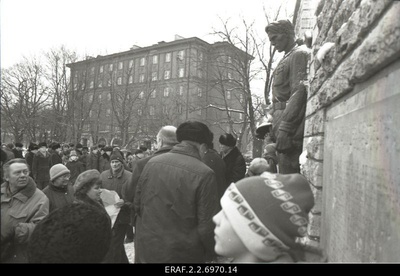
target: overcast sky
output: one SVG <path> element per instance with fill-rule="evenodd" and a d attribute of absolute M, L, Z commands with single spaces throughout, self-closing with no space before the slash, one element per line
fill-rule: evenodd
<path fill-rule="evenodd" d="M 109 54 L 128 50 L 134 44 L 142 47 L 149 46 L 160 41 L 173 41 L 175 33 L 186 38 L 191 37 L 198 37 L 210 43 L 214 42 L 215 38 L 209 35 L 213 27 L 221 26 L 218 16 L 224 19 L 231 18 L 232 22 L 238 20 L 242 17 L 253 20 L 262 35 L 266 23 L 262 6 L 271 7 L 282 1 L 278 0 L 200 0 L 105 0 L 1 0 L 1 67 L 6 68 L 20 61 L 23 55 L 29 57 L 62 45 L 77 51 L 81 55 L 87 55 Z M 290 4 L 296 0 L 288 0 Z"/>

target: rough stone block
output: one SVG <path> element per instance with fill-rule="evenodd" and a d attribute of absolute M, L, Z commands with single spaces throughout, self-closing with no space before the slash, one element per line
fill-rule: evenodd
<path fill-rule="evenodd" d="M 321 215 L 323 205 L 322 204 L 322 197 L 323 199 L 322 188 L 320 187 L 315 187 L 312 185 L 310 185 L 312 191 L 314 196 L 314 206 L 311 211 L 311 213 L 316 215 L 317 214 Z"/>
<path fill-rule="evenodd" d="M 304 139 L 303 147 L 307 150 L 307 157 L 315 160 L 322 161 L 323 159 L 324 138 L 322 135 L 321 135 L 317 136 L 313 136 L 305 138 Z"/>
<path fill-rule="evenodd" d="M 321 215 L 319 214 L 314 214 L 310 212 L 309 215 L 308 234 L 311 237 L 320 237 L 321 219 Z"/>
<path fill-rule="evenodd" d="M 318 187 L 322 187 L 323 173 L 323 164 L 322 162 L 310 159 L 307 159 L 307 162 L 303 165 L 303 169 L 302 173 L 313 186 Z"/>
<path fill-rule="evenodd" d="M 356 57 L 353 59 L 357 60 L 352 69 L 350 76 L 351 82 L 360 82 L 365 80 L 369 77 L 388 64 L 400 57 L 400 22 L 399 18 L 400 12 L 400 3 L 398 2 L 392 5 L 385 15 L 360 46 L 355 53 Z"/>
<path fill-rule="evenodd" d="M 318 45 L 322 45 L 331 27 L 331 23 L 341 4 L 343 0 L 334 0 L 330 1 L 326 1 L 322 11 L 319 15 L 317 19 L 317 24 L 320 30 L 319 33 L 318 37 L 316 39 L 316 45 L 318 48 Z"/>
<path fill-rule="evenodd" d="M 319 110 L 314 114 L 306 118 L 304 132 L 304 136 L 306 137 L 318 135 L 321 135 L 324 131 L 325 112 L 322 108 L 321 110 Z M 308 104 L 307 107 L 308 109 Z"/>

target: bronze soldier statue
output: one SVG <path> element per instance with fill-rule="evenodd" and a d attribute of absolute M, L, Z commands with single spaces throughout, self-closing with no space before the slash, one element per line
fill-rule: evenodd
<path fill-rule="evenodd" d="M 276 143 L 276 149 L 278 153 L 278 157 L 279 173 L 286 174 L 300 172 L 299 157 L 302 151 L 304 130 L 304 124 L 307 96 L 307 90 L 305 84 L 307 80 L 307 67 L 309 55 L 309 50 L 305 46 L 297 46 L 295 39 L 294 27 L 289 20 L 280 20 L 275 22 L 270 23 L 265 29 L 271 43 L 279 53 L 283 51 L 285 54 L 274 71 L 273 75 L 272 96 L 272 127 L 270 135 Z"/>

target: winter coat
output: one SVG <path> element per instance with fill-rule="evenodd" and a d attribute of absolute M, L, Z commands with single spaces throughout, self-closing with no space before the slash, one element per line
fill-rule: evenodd
<path fill-rule="evenodd" d="M 57 187 L 50 183 L 47 187 L 43 189 L 43 193 L 48 197 L 49 201 L 49 211 L 51 212 L 66 205 L 73 203 L 74 199 L 74 190 L 72 185 L 70 184 L 65 187 Z"/>
<path fill-rule="evenodd" d="M 32 169 L 33 177 L 35 181 L 49 181 L 50 179 L 49 171 L 50 169 L 49 164 L 50 156 L 50 155 L 47 151 L 46 154 L 41 153 L 43 152 L 38 151 L 34 156 L 32 164 Z"/>
<path fill-rule="evenodd" d="M 15 148 L 13 149 L 12 150 L 12 151 L 14 155 L 15 158 L 24 158 L 23 155 L 22 150 L 18 150 Z"/>
<path fill-rule="evenodd" d="M 75 181 L 79 174 L 80 174 L 85 171 L 84 168 L 83 164 L 79 161 L 68 161 L 66 165 L 66 166 L 70 171 L 70 181 L 72 184 L 72 186 L 75 182 Z"/>
<path fill-rule="evenodd" d="M 224 161 L 218 153 L 218 152 L 213 149 L 209 149 L 202 159 L 203 162 L 213 170 L 216 176 L 217 183 L 218 199 L 220 199 L 223 195 L 227 187 L 228 187 L 226 183 L 226 166 Z"/>
<path fill-rule="evenodd" d="M 149 162 L 150 159 L 161 154 L 169 152 L 172 148 L 172 146 L 167 146 L 162 148 L 157 151 L 151 156 L 149 156 L 145 158 L 137 160 L 132 163 L 132 176 L 128 188 L 132 192 L 128 193 L 132 195 L 132 198 L 129 200 L 132 202 L 134 201 L 134 197 L 138 181 L 145 165 Z M 135 221 L 135 213 L 134 208 L 132 208 L 131 213 L 131 221 L 134 227 Z"/>
<path fill-rule="evenodd" d="M 100 155 L 99 153 L 95 154 L 93 153 L 89 153 L 86 158 L 86 170 L 95 169 L 99 171 L 99 163 Z"/>
<path fill-rule="evenodd" d="M 122 167 L 120 172 L 115 175 L 114 176 L 111 169 L 102 172 L 100 176 L 102 183 L 101 188 L 117 192 L 118 196 L 124 200 L 125 204 L 121 208 L 116 220 L 115 224 L 130 224 L 130 207 L 131 209 L 133 195 L 128 194 L 129 190 L 128 188 L 130 181 L 132 173 L 126 170 Z"/>
<path fill-rule="evenodd" d="M 107 155 L 107 153 L 105 153 L 99 157 L 99 169 L 98 169 L 100 173 L 104 171 L 109 170 L 111 168 L 110 163 L 110 156 Z"/>
<path fill-rule="evenodd" d="M 226 186 L 228 186 L 232 183 L 235 183 L 241 179 L 245 177 L 246 171 L 246 163 L 243 156 L 237 147 L 235 146 L 228 154 L 222 157 L 225 163 L 226 167 Z"/>
<path fill-rule="evenodd" d="M 134 200 L 135 210 L 138 216 L 136 223 L 135 246 L 136 250 L 135 257 L 136 262 L 143 263 L 203 263 L 213 257 L 214 251 L 214 235 L 213 231 L 215 226 L 212 220 L 218 209 L 217 186 L 215 175 L 211 169 L 201 161 L 197 147 L 184 142 L 173 147 L 171 151 L 152 158 L 148 162 L 144 168 L 139 180 Z"/>
<path fill-rule="evenodd" d="M 7 157 L 7 161 L 15 158 L 15 156 L 13 152 L 10 148 L 6 147 L 5 147 L 1 149 L 4 149 L 2 150 L 6 152 L 8 159 Z"/>
<path fill-rule="evenodd" d="M 49 165 L 50 168 L 56 164 L 62 164 L 62 158 L 57 152 L 53 152 L 50 156 Z"/>
<path fill-rule="evenodd" d="M 27 163 L 28 167 L 30 171 L 30 172 L 29 176 L 33 178 L 33 174 L 32 169 L 33 159 L 35 154 L 32 152 L 30 151 L 29 150 L 25 156 L 25 159 Z"/>
<path fill-rule="evenodd" d="M 9 192 L 8 183 L 4 182 L 1 186 L 1 239 L 2 263 L 17 262 L 27 263 L 27 246 L 31 235 L 37 223 L 47 216 L 49 212 L 49 201 L 45 194 L 40 189 L 36 188 L 36 184 L 30 176 L 27 185 L 17 193 L 10 197 L 7 195 Z M 3 258 L 4 251 L 8 251 L 7 257 Z"/>

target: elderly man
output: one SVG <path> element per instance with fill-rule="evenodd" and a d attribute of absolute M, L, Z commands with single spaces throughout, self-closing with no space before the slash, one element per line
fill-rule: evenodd
<path fill-rule="evenodd" d="M 66 205 L 71 204 L 74 200 L 74 193 L 73 184 L 70 183 L 70 178 L 71 174 L 69 169 L 65 165 L 61 164 L 56 164 L 50 168 L 50 183 L 43 191 L 49 199 L 50 203 L 50 212 L 51 212 Z"/>
<path fill-rule="evenodd" d="M 142 263 L 204 263 L 214 257 L 214 243 L 213 232 L 214 228 L 212 218 L 218 209 L 217 186 L 215 175 L 211 169 L 200 160 L 208 150 L 207 144 L 211 143 L 211 132 L 205 124 L 197 121 L 188 121 L 180 125 L 176 131 L 176 136 L 179 143 L 168 152 L 151 158 L 144 168 L 139 180 L 134 200 L 135 210 L 137 214 L 135 248 L 135 262 Z"/>
<path fill-rule="evenodd" d="M 307 67 L 309 55 L 309 51 L 306 46 L 296 46 L 294 28 L 292 24 L 289 20 L 279 20 L 268 25 L 265 29 L 271 43 L 278 52 L 286 53 L 274 71 L 273 75 L 272 98 L 272 114 L 273 118 L 271 134 L 273 139 L 276 144 L 276 149 L 279 154 L 279 173 L 286 174 L 300 172 L 299 157 L 302 151 L 305 113 L 306 108 L 307 94 L 305 83 L 307 80 Z"/>
<path fill-rule="evenodd" d="M 41 190 L 37 189 L 34 181 L 29 175 L 29 169 L 24 159 L 12 159 L 3 165 L 5 182 L 1 186 L 1 263 L 27 263 L 27 248 L 30 237 L 37 223 L 47 216 L 49 212 L 49 200 Z"/>
<path fill-rule="evenodd" d="M 120 209 L 112 230 L 112 237 L 110 249 L 104 260 L 105 263 L 129 263 L 129 261 L 125 251 L 124 241 L 130 221 L 130 211 L 132 202 L 128 200 L 134 197 L 129 194 L 128 186 L 132 173 L 125 169 L 123 164 L 124 162 L 122 155 L 117 151 L 113 151 L 110 157 L 110 169 L 102 172 L 100 176 L 102 184 L 102 188 L 116 192 L 122 201 L 116 203 L 116 207 Z"/>

